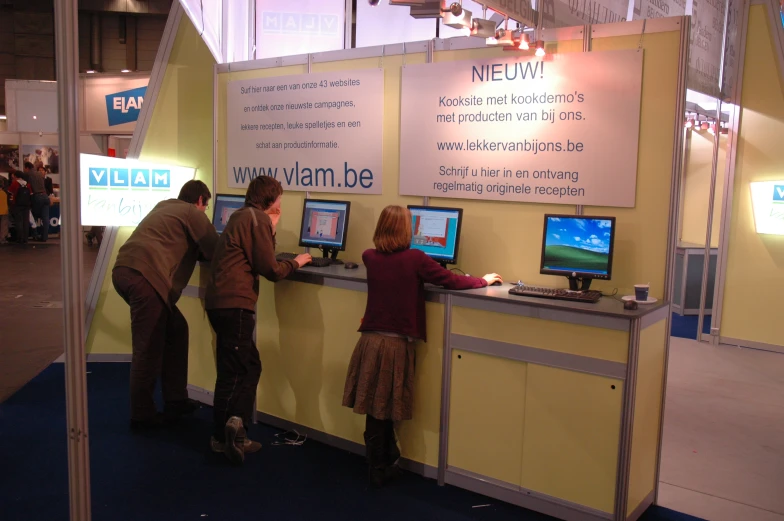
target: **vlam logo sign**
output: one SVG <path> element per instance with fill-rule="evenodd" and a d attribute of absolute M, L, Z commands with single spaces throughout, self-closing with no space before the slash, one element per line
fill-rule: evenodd
<path fill-rule="evenodd" d="M 768 182 L 757 182 L 751 183 L 751 191 L 753 207 L 756 229 L 757 233 L 764 234 L 784 235 L 784 181 L 772 181 Z"/>
<path fill-rule="evenodd" d="M 328 14 L 302 13 L 267 12 L 262 13 L 262 32 L 267 33 L 292 34 L 323 35 L 337 35 L 340 31 L 338 15 Z"/>
<path fill-rule="evenodd" d="M 109 189 L 156 190 L 170 190 L 171 186 L 171 170 L 157 169 L 133 168 L 123 168 L 89 167 L 89 188 L 102 190 Z"/>
<path fill-rule="evenodd" d="M 160 202 L 167 199 L 176 198 L 183 185 L 194 177 L 195 169 L 187 167 L 86 154 L 80 154 L 81 221 L 83 226 L 135 226 Z"/>
<path fill-rule="evenodd" d="M 106 95 L 106 104 L 109 126 L 114 126 L 134 122 L 138 119 L 143 102 L 147 87 L 145 86 L 129 90 Z"/>

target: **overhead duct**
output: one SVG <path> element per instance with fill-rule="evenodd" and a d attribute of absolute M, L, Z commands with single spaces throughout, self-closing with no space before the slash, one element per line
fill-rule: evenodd
<path fill-rule="evenodd" d="M 102 50 L 101 39 L 102 35 L 101 26 L 101 17 L 99 13 L 93 13 L 90 17 L 90 69 L 96 71 L 102 71 Z"/>

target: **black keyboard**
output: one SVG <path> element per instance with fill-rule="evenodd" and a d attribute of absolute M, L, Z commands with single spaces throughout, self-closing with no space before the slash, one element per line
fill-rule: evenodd
<path fill-rule="evenodd" d="M 544 298 L 589 303 L 597 303 L 603 295 L 600 291 L 575 291 L 564 289 L 545 288 L 521 285 L 512 287 L 508 294 L 529 297 Z"/>
<path fill-rule="evenodd" d="M 308 266 L 319 267 L 327 267 L 341 261 L 334 261 L 330 258 L 318 257 L 313 257 L 311 263 L 308 264 Z M 286 260 L 294 260 L 298 254 L 286 252 L 276 254 L 276 260 L 279 262 Z"/>

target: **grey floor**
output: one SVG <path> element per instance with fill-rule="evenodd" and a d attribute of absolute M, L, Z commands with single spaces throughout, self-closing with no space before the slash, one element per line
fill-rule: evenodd
<path fill-rule="evenodd" d="M 62 284 L 59 239 L 55 238 L 44 244 L 32 242 L 26 245 L 0 245 L 0 403 L 44 369 L 63 353 L 62 310 Z M 85 242 L 83 253 L 84 261 L 82 282 L 86 290 L 99 251 L 95 248 L 88 248 Z"/>
<path fill-rule="evenodd" d="M 784 521 L 784 355 L 775 353 L 721 346 L 715 347 L 689 340 L 672 337 L 671 345 L 665 418 L 659 503 L 666 507 L 713 521 Z"/>

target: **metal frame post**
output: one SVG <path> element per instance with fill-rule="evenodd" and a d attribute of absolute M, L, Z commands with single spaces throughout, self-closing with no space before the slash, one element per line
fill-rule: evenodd
<path fill-rule="evenodd" d="M 84 302 L 82 284 L 82 272 L 83 260 L 80 227 L 79 149 L 78 142 L 80 136 L 78 114 L 79 99 L 78 52 L 78 3 L 67 0 L 56 0 L 55 5 L 55 26 L 60 160 L 67 175 L 63 176 L 61 197 L 61 252 L 63 296 L 66 400 L 66 421 L 67 429 L 70 519 L 74 521 L 89 521 L 91 517 L 90 470 L 88 435 L 86 364 L 84 328 Z"/>

